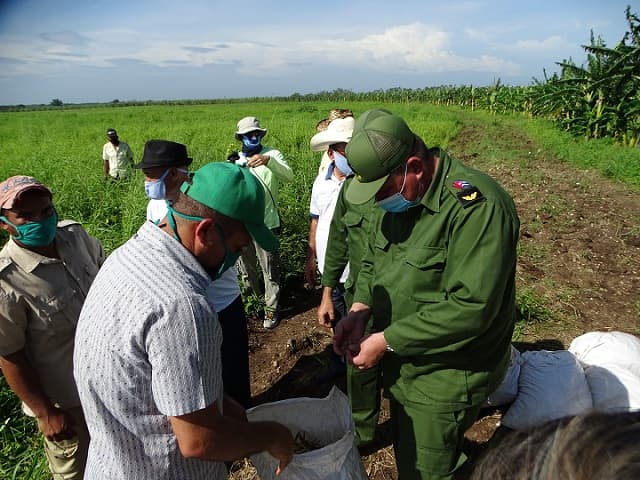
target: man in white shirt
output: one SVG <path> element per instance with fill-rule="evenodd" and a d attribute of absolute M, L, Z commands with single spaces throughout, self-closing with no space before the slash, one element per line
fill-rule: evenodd
<path fill-rule="evenodd" d="M 174 480 L 220 480 L 228 477 L 224 463 L 266 451 L 279 460 L 278 474 L 288 465 L 293 455 L 294 441 L 290 431 L 278 422 L 248 422 L 243 408 L 223 392 L 220 357 L 221 329 L 207 295 L 208 286 L 235 262 L 241 250 L 254 240 L 268 250 L 277 249 L 278 241 L 264 224 L 264 191 L 255 178 L 245 169 L 226 163 L 215 162 L 203 166 L 185 183 L 160 223 L 145 222 L 135 235 L 110 255 L 96 277 L 83 306 L 77 330 L 73 362 L 75 378 L 91 436 L 85 478 L 93 480 L 130 479 Z"/>
<path fill-rule="evenodd" d="M 108 142 L 104 144 L 102 156 L 104 163 L 104 179 L 110 178 L 114 180 L 127 178 L 129 174 L 129 168 L 133 162 L 133 153 L 128 144 L 119 140 L 118 134 L 115 129 L 109 128 L 107 131 Z"/>
<path fill-rule="evenodd" d="M 218 315 L 223 334 L 222 353 L 222 373 L 225 392 L 247 409 L 251 406 L 249 355 L 247 320 L 241 295 L 236 268 L 231 267 L 209 286 L 207 294 Z M 167 214 L 167 202 L 172 202 L 177 198 L 180 187 L 189 177 L 188 167 L 192 162 L 183 145 L 173 142 L 161 140 L 151 140 L 145 143 L 143 159 L 133 167 L 142 170 L 145 177 L 145 192 L 150 199 L 147 208 L 147 219 L 158 224 Z"/>
<path fill-rule="evenodd" d="M 353 174 L 344 155 L 346 146 L 352 135 L 354 123 L 353 117 L 339 118 L 331 122 L 326 130 L 318 133 L 310 140 L 310 148 L 315 151 L 325 151 L 331 161 L 324 172 L 319 173 L 315 180 L 313 185 L 310 206 L 310 226 L 307 259 L 305 271 L 305 279 L 311 285 L 315 285 L 317 281 L 317 271 L 323 272 L 325 256 L 331 222 L 340 190 L 346 178 Z M 340 278 L 340 284 L 333 289 L 332 298 L 336 315 L 334 319 L 334 324 L 347 312 L 344 299 L 344 283 L 350 273 L 348 264 Z M 335 326 L 329 323 L 323 325 L 327 327 Z"/>

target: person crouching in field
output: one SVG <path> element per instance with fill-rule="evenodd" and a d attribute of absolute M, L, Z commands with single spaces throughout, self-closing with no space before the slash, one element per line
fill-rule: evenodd
<path fill-rule="evenodd" d="M 223 335 L 207 293 L 210 283 L 235 264 L 241 250 L 253 240 L 269 252 L 278 248 L 278 240 L 264 224 L 264 192 L 258 181 L 248 170 L 229 163 L 209 163 L 195 171 L 190 181 L 183 183 L 176 199 L 168 208 L 167 216 L 157 224 L 145 222 L 134 236 L 111 254 L 98 274 L 84 304 L 78 326 L 74 359 L 74 373 L 92 439 L 87 460 L 87 479 L 217 480 L 228 477 L 225 463 L 265 450 L 279 460 L 280 471 L 292 460 L 294 443 L 291 431 L 277 422 L 248 422 L 243 408 L 223 392 L 220 351 Z"/>
<path fill-rule="evenodd" d="M 223 334 L 222 353 L 222 374 L 225 392 L 244 407 L 249 409 L 251 402 L 249 356 L 249 342 L 246 316 L 240 290 L 237 271 L 235 265 L 227 270 L 216 280 L 211 283 L 207 293 L 210 301 L 217 313 Z M 175 201 L 178 195 L 180 186 L 190 177 L 188 167 L 193 160 L 188 157 L 184 145 L 169 141 L 159 140 L 150 140 L 145 143 L 142 161 L 133 167 L 142 170 L 145 178 L 145 191 L 150 200 L 147 207 L 147 220 L 158 223 L 168 214 L 167 203 Z"/>
<path fill-rule="evenodd" d="M 59 222 L 50 190 L 34 178 L 27 176 L 13 176 L 0 183 L 0 227 L 11 236 L 0 253 L 0 367 L 9 386 L 22 402 L 25 413 L 35 418 L 44 439 L 44 447 L 53 480 L 79 480 L 83 477 L 89 441 L 89 437 L 73 375 L 73 351 L 76 326 L 85 297 L 105 257 L 101 244 L 87 233 L 78 223 L 71 221 Z"/>

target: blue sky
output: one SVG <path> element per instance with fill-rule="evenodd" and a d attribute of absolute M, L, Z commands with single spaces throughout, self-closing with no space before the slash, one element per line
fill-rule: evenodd
<path fill-rule="evenodd" d="M 0 104 L 49 103 L 54 97 L 69 103 L 120 100 L 223 98 L 309 93 L 340 88 L 361 91 L 398 87 L 419 88 L 427 86 L 461 84 L 488 85 L 498 78 L 506 85 L 526 85 L 544 73 L 558 70 L 554 62 L 571 57 L 581 64 L 586 55 L 579 45 L 588 44 L 590 29 L 601 36 L 610 47 L 620 40 L 627 26 L 623 11 L 628 3 L 638 13 L 638 0 L 540 0 L 536 1 L 476 0 L 463 1 L 399 0 L 254 1 L 182 0 L 81 0 L 0 0 Z"/>

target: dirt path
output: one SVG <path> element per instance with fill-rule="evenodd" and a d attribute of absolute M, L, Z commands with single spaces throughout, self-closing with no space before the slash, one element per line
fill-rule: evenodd
<path fill-rule="evenodd" d="M 465 127 L 449 149 L 454 156 L 491 174 L 511 193 L 516 203 L 521 221 L 521 233 L 518 275 L 519 299 L 530 319 L 518 324 L 522 348 L 566 348 L 574 336 L 593 330 L 621 330 L 640 335 L 640 192 L 610 181 L 593 172 L 576 170 L 562 163 L 539 148 L 532 139 L 502 120 L 487 124 L 465 119 Z M 326 394 L 334 383 L 343 387 L 344 378 L 332 378 L 329 365 L 330 334 L 317 326 L 315 308 L 311 307 L 286 319 L 273 331 L 266 331 L 252 323 L 251 352 L 252 389 L 256 403 L 303 395 L 317 396 Z M 362 458 L 372 479 L 392 479 L 397 477 L 386 427 L 383 423 L 379 448 Z M 498 412 L 485 412 L 468 435 L 470 453 L 476 454 L 492 435 L 500 416 Z M 254 471 L 248 465 L 238 465 L 232 475 L 236 479 L 252 478 Z M 288 299 L 293 304 L 317 305 L 319 299 L 316 291 L 298 299 Z"/>
<path fill-rule="evenodd" d="M 566 346 L 576 335 L 593 330 L 616 329 L 640 335 L 640 221 L 640 192 L 605 178 L 596 172 L 576 170 L 541 151 L 533 141 L 517 131 L 502 124 L 482 128 L 472 125 L 463 130 L 453 148 L 458 157 L 489 172 L 511 193 L 516 203 L 521 221 L 521 233 L 518 275 L 519 289 L 544 303 L 549 310 L 540 323 L 534 323 L 524 331 L 527 340 L 542 340 L 544 336 L 561 341 Z M 490 163 L 480 159 L 497 159 Z"/>

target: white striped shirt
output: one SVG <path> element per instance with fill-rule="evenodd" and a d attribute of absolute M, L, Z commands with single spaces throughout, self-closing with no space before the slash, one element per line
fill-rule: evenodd
<path fill-rule="evenodd" d="M 194 412 L 223 399 L 220 353 L 222 337 L 217 317 L 205 294 L 212 280 L 190 252 L 151 222 L 146 222 L 132 238 L 108 257 L 91 287 L 80 316 L 75 339 L 74 373 L 91 436 L 85 479 L 153 479 L 220 479 L 228 477 L 224 464 L 184 458 L 181 454 L 168 418 Z"/>

